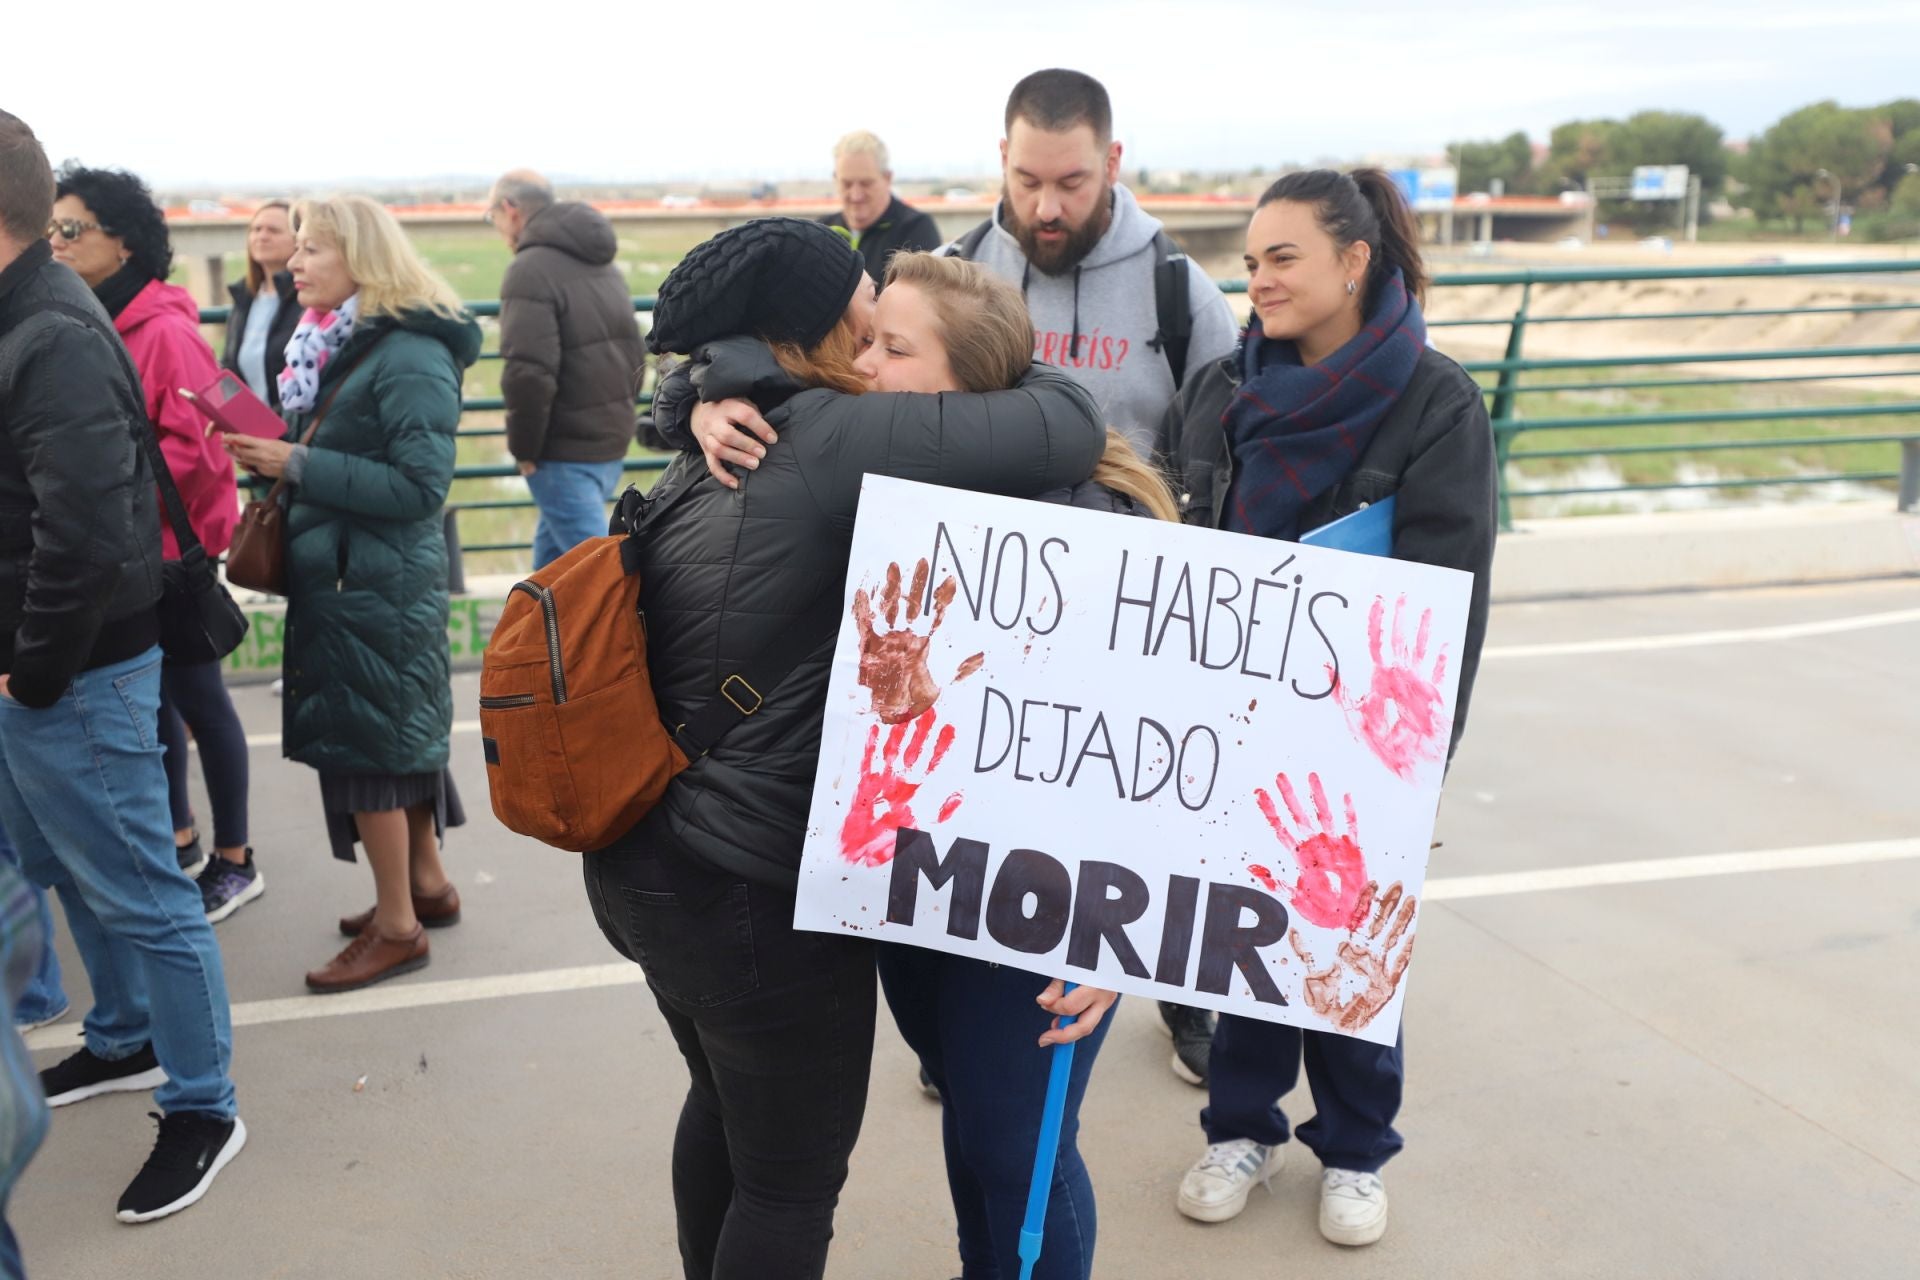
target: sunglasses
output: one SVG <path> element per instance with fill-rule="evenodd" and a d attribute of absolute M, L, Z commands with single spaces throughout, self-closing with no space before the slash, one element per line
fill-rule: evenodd
<path fill-rule="evenodd" d="M 50 239 L 57 236 L 69 241 L 76 241 L 87 231 L 101 229 L 101 224 L 93 221 L 88 221 L 72 218 L 50 220 L 46 230 L 46 236 Z"/>

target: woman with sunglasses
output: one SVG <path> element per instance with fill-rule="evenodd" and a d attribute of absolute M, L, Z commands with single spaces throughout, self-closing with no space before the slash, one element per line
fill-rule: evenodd
<path fill-rule="evenodd" d="M 286 363 L 285 351 L 304 310 L 298 303 L 288 265 L 294 250 L 290 202 L 276 199 L 264 203 L 252 214 L 247 231 L 246 268 L 244 278 L 229 285 L 231 304 L 221 365 L 241 376 L 255 395 L 275 409 L 280 409 L 278 378 Z"/>
<path fill-rule="evenodd" d="M 166 282 L 173 258 L 165 218 L 141 178 L 125 171 L 68 165 L 57 175 L 55 213 L 47 231 L 54 257 L 81 275 L 109 314 L 140 375 L 147 413 L 196 535 L 211 557 L 226 552 L 240 512 L 233 466 L 207 428 L 207 418 L 179 393 L 204 387 L 219 374 L 213 352 L 198 329 L 198 308 L 186 290 Z M 180 866 L 197 877 L 206 912 L 216 923 L 264 892 L 264 884 L 247 843 L 249 764 L 245 736 L 217 663 L 169 664 L 163 669 L 160 724 Z M 187 783 L 187 729 L 197 741 L 213 813 L 213 859 L 203 854 Z M 158 531 L 168 560 L 181 554 L 164 518 Z"/>

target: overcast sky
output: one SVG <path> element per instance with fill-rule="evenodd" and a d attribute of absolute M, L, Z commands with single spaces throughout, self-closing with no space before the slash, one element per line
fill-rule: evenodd
<path fill-rule="evenodd" d="M 274 0 L 95 1 L 79 11 L 23 0 L 7 19 L 0 106 L 30 121 L 54 158 L 131 167 L 159 185 L 307 188 L 347 180 L 492 173 L 517 165 L 606 180 L 790 178 L 825 175 L 832 140 L 849 128 L 870 127 L 889 141 L 900 176 L 991 173 L 1006 91 L 1021 74 L 1049 64 L 1087 70 L 1109 86 L 1128 166 L 1213 169 L 1382 154 L 1438 153 L 1451 139 L 1528 131 L 1541 141 L 1557 121 L 1655 107 L 1703 112 L 1736 138 L 1758 132 L 1787 110 L 1826 97 L 1857 106 L 1920 92 L 1920 0 L 1614 0 L 1605 7 L 1538 0 L 1376 0 L 1346 4 L 1197 0 L 1177 4 L 1017 0 L 908 4 L 533 0 L 509 9 L 411 0 L 292 5 Z"/>

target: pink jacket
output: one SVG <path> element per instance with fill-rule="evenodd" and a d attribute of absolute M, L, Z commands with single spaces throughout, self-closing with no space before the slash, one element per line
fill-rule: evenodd
<path fill-rule="evenodd" d="M 240 516 L 234 465 L 221 447 L 218 435 L 205 436 L 208 419 L 178 394 L 181 388 L 196 391 L 216 378 L 219 369 L 212 350 L 198 329 L 198 307 L 184 289 L 158 280 L 149 282 L 113 321 L 144 384 L 146 410 L 158 433 L 161 448 L 185 504 L 191 526 L 210 556 L 226 552 Z M 164 558 L 177 559 L 180 551 L 161 507 L 161 531 Z"/>

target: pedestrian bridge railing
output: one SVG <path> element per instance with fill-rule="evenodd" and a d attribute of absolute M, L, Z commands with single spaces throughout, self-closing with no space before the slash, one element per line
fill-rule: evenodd
<path fill-rule="evenodd" d="M 1746 264 L 1734 266 L 1450 271 L 1434 276 L 1428 308 L 1434 343 L 1456 355 L 1498 348 L 1498 356 L 1461 359 L 1486 395 L 1500 471 L 1500 524 L 1509 529 L 1517 505 L 1592 503 L 1602 510 L 1633 495 L 1662 492 L 1894 487 L 1899 510 L 1920 508 L 1920 259 L 1904 261 Z M 505 555 L 524 566 L 534 505 L 504 446 L 497 389 L 498 349 L 490 349 L 470 378 L 447 530 L 466 555 Z M 1798 279 L 1808 287 L 1774 305 L 1750 305 L 1745 289 L 1719 306 L 1637 306 L 1640 293 L 1708 292 L 1731 280 L 1762 294 Z M 627 473 L 658 472 L 670 456 L 638 449 L 624 462 Z M 1764 341 L 1770 326 L 1810 335 L 1785 346 Z M 1606 335 L 1628 326 L 1643 340 L 1624 352 Z M 467 305 L 490 329 L 500 304 L 481 300 Z M 224 324 L 229 308 L 209 307 L 201 312 L 202 324 Z M 1527 355 L 1528 339 L 1551 342 L 1556 354 Z M 640 295 L 633 306 L 646 317 L 655 300 Z M 1492 336 L 1449 342 L 1454 330 Z M 1227 280 L 1223 292 L 1245 293 L 1245 281 Z M 1872 341 L 1849 341 L 1849 331 L 1870 330 Z M 1588 345 L 1608 354 L 1566 354 Z M 1740 454 L 1732 465 L 1711 461 Z"/>

